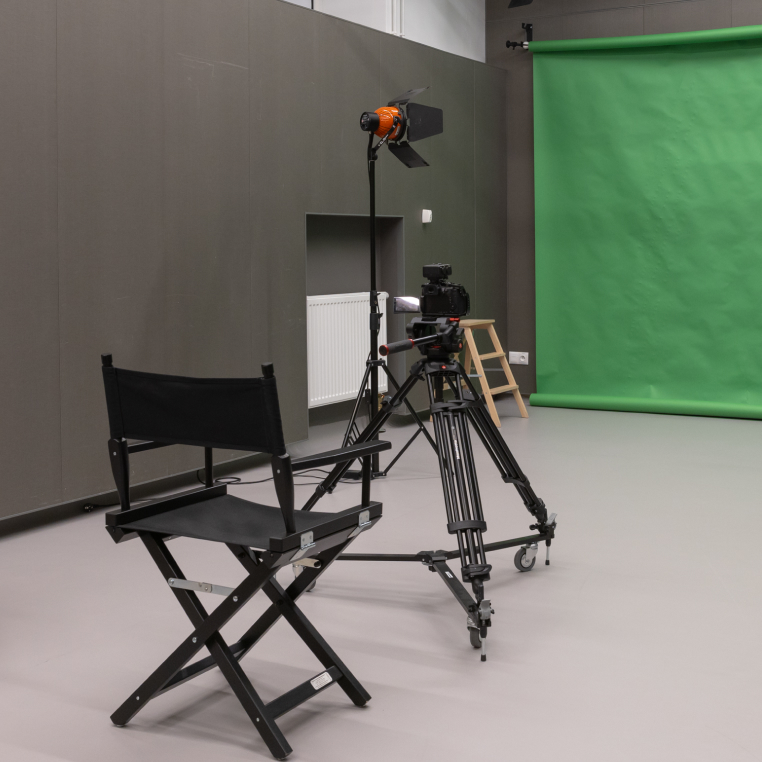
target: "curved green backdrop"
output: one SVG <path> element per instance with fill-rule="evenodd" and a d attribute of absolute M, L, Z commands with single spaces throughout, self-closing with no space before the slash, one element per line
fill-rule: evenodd
<path fill-rule="evenodd" d="M 538 393 L 531 396 L 532 405 L 762 418 L 762 26 L 729 30 L 597 40 L 533 43 L 534 91 Z"/>

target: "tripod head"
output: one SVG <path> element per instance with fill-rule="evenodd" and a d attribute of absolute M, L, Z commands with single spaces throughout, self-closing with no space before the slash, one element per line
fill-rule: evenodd
<path fill-rule="evenodd" d="M 406 328 L 407 340 L 391 343 L 380 347 L 379 352 L 383 356 L 417 347 L 428 360 L 441 361 L 452 359 L 452 355 L 460 352 L 463 346 L 463 330 L 460 326 L 460 318 L 468 314 L 470 307 L 470 297 L 462 285 L 449 282 L 447 278 L 452 272 L 451 265 L 438 263 L 423 267 L 423 275 L 429 282 L 422 284 L 422 295 L 420 301 L 422 317 L 412 319 Z"/>
<path fill-rule="evenodd" d="M 379 346 L 379 353 L 383 356 L 409 350 L 417 346 L 427 360 L 436 361 L 448 361 L 452 359 L 453 354 L 459 353 L 463 346 L 463 330 L 459 324 L 460 318 L 454 317 L 430 317 L 425 316 L 418 318 L 413 318 L 406 328 L 408 339 Z"/>

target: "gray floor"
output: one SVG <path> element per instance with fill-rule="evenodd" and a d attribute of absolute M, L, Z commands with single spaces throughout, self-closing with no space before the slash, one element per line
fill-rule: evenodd
<path fill-rule="evenodd" d="M 326 762 L 425 759 L 452 762 L 468 759 L 729 761 L 762 760 L 761 589 L 759 559 L 762 422 L 535 408 L 523 421 L 509 402 L 502 402 L 503 433 L 538 492 L 560 519 L 551 564 L 520 575 L 513 567 L 511 550 L 493 554 L 494 573 L 487 589 L 496 611 L 485 665 L 468 643 L 463 614 L 437 577 L 415 564 L 336 564 L 302 607 L 374 697 L 365 709 L 357 709 L 334 687 L 279 721 L 295 751 L 291 759 Z M 188 633 L 188 622 L 139 542 L 113 546 L 100 513 L 0 540 L 0 758 L 14 762 L 156 760 L 269 760 L 267 751 L 220 675 L 213 672 L 154 701 L 125 729 L 112 728 L 107 716 Z M 411 551 L 453 545 L 445 531 L 436 463 L 425 442 L 419 440 L 388 479 L 374 484 L 374 496 L 384 502 L 385 518 L 352 549 Z M 282 622 L 243 663 L 266 700 L 319 672 L 317 662 Z M 502 484 L 479 447 L 481 483 L 492 541 L 526 533 L 529 518 L 513 489 Z M 189 577 L 232 585 L 242 576 L 227 550 L 178 539 L 171 547 Z M 340 508 L 355 504 L 360 488 L 347 485 L 320 505 Z M 335 427 L 325 426 L 300 451 L 335 445 Z M 231 489 L 233 493 L 267 501 L 273 495 L 270 484 Z M 385 438 L 401 442 L 409 429 L 390 425 Z M 250 604 L 252 619 L 262 606 Z"/>

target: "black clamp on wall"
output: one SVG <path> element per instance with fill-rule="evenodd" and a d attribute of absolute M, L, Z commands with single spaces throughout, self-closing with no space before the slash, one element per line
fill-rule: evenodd
<path fill-rule="evenodd" d="M 510 40 L 506 42 L 506 47 L 512 49 L 519 48 L 527 50 L 529 46 L 529 42 L 533 40 L 533 23 L 522 23 L 522 29 L 524 29 L 526 36 L 526 42 L 510 41 Z"/>

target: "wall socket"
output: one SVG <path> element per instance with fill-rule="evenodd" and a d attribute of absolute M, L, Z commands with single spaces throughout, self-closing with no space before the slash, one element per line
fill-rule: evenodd
<path fill-rule="evenodd" d="M 525 352 L 509 352 L 509 364 L 520 365 L 529 365 L 529 353 Z"/>

